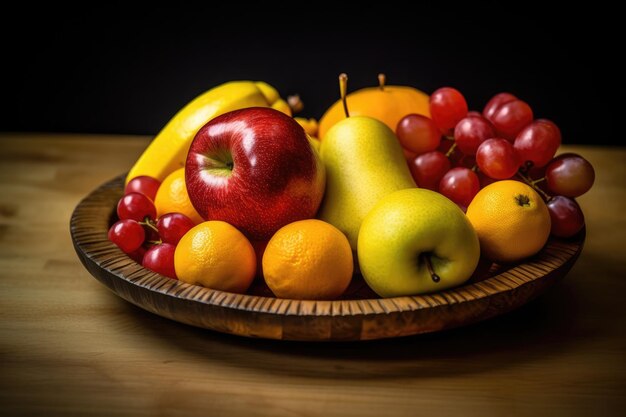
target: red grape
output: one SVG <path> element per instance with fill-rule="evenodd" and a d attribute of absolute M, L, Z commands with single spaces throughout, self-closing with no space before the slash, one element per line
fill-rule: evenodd
<path fill-rule="evenodd" d="M 485 140 L 479 147 L 476 154 L 477 165 L 482 172 L 494 179 L 507 179 L 513 176 L 519 168 L 518 158 L 512 145 L 509 141 L 499 138 Z"/>
<path fill-rule="evenodd" d="M 547 204 L 551 219 L 551 234 L 558 237 L 571 237 L 580 231 L 583 227 L 585 223 L 583 212 L 577 202 L 573 199 L 563 196 L 555 196 L 550 199 Z"/>
<path fill-rule="evenodd" d="M 455 142 L 456 141 L 452 140 L 445 139 L 444 141 L 443 139 L 437 149 L 437 151 L 441 152 L 445 154 L 447 153 L 454 144 Z"/>
<path fill-rule="evenodd" d="M 154 219 L 156 218 L 156 209 L 153 202 L 149 198 L 142 194 L 134 192 L 131 192 L 120 199 L 118 203 L 117 210 L 118 217 L 121 219 L 130 219 L 138 221 L 142 221 L 147 217 Z"/>
<path fill-rule="evenodd" d="M 533 113 L 531 107 L 525 102 L 521 100 L 514 100 L 500 105 L 489 119 L 492 122 L 499 137 L 502 137 L 512 142 L 521 130 L 533 121 Z"/>
<path fill-rule="evenodd" d="M 512 101 L 517 100 L 517 97 L 511 94 L 506 92 L 501 93 L 497 94 L 491 98 L 484 108 L 482 113 L 485 118 L 489 119 L 493 116 L 495 112 L 501 105 Z"/>
<path fill-rule="evenodd" d="M 561 143 L 561 134 L 557 125 L 550 121 L 545 119 L 538 119 L 527 126 L 518 134 L 514 142 L 514 147 L 522 162 L 530 161 L 535 166 L 541 167 L 546 165 L 553 157 Z"/>
<path fill-rule="evenodd" d="M 115 244 L 125 253 L 129 254 L 139 249 L 144 242 L 145 238 L 145 233 L 143 228 L 137 221 L 130 219 L 124 219 L 118 221 L 112 225 L 108 232 L 108 239 Z"/>
<path fill-rule="evenodd" d="M 526 176 L 532 180 L 537 180 L 545 177 L 545 166 L 542 167 L 533 165 L 527 170 L 526 175 Z"/>
<path fill-rule="evenodd" d="M 175 245 L 178 243 L 185 233 L 195 226 L 194 222 L 186 216 L 180 213 L 168 213 L 158 218 L 157 227 L 161 240 L 165 243 L 169 243 Z"/>
<path fill-rule="evenodd" d="M 454 160 L 450 158 L 451 160 L 452 167 L 463 167 L 471 169 L 476 165 L 476 160 L 475 156 L 469 155 L 463 155 L 462 153 L 460 158 L 454 158 Z"/>
<path fill-rule="evenodd" d="M 480 186 L 479 179 L 475 172 L 467 168 L 457 167 L 448 171 L 442 178 L 439 185 L 439 192 L 460 206 L 465 210 L 479 190 Z"/>
<path fill-rule="evenodd" d="M 418 156 L 415 152 L 410 151 L 403 147 L 404 148 L 402 148 L 405 159 L 408 161 Z"/>
<path fill-rule="evenodd" d="M 487 186 L 488 185 L 498 181 L 498 180 L 492 178 L 481 172 L 479 170 L 477 174 L 479 179 L 481 189 Z"/>
<path fill-rule="evenodd" d="M 413 178 L 418 186 L 418 187 L 437 191 L 439 186 L 439 183 L 444 174 L 450 169 L 451 165 L 449 160 L 442 152 L 434 151 L 419 156 L 410 162 L 409 165 Z"/>
<path fill-rule="evenodd" d="M 578 154 L 570 153 L 560 155 L 547 165 L 545 174 L 548 190 L 552 193 L 569 197 L 577 197 L 588 191 L 593 185 L 595 178 L 595 172 L 593 167 L 588 161 Z"/>
<path fill-rule="evenodd" d="M 495 137 L 495 132 L 490 122 L 481 116 L 471 116 L 463 119 L 456 125 L 454 132 L 455 141 L 459 149 L 466 155 L 475 155 L 478 147 L 484 140 Z"/>
<path fill-rule="evenodd" d="M 143 258 L 142 265 L 146 268 L 170 278 L 177 279 L 174 264 L 174 257 L 176 246 L 169 243 L 163 243 L 151 247 L 145 254 Z"/>
<path fill-rule="evenodd" d="M 125 188 L 124 194 L 128 194 L 132 192 L 136 192 L 144 195 L 154 201 L 159 187 L 161 183 L 156 179 L 152 177 L 148 176 L 137 176 L 129 181 Z"/>
<path fill-rule="evenodd" d="M 406 150 L 414 152 L 418 155 L 435 150 L 439 146 L 441 139 L 441 134 L 437 127 L 431 119 L 425 116 L 416 114 L 410 114 L 403 117 L 399 122 L 396 129 L 396 133 L 401 144 Z"/>
<path fill-rule="evenodd" d="M 136 263 L 141 264 L 143 260 L 143 256 L 144 256 L 147 250 L 143 245 L 136 250 L 130 253 L 128 253 L 128 256 L 136 262 Z"/>
<path fill-rule="evenodd" d="M 430 110 L 432 119 L 441 132 L 446 135 L 451 134 L 457 123 L 467 115 L 468 111 L 468 107 L 464 96 L 456 89 L 449 87 L 444 87 L 435 91 L 430 98 Z"/>

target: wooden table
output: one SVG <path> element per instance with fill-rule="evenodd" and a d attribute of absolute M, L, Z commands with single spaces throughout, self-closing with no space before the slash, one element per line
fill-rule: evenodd
<path fill-rule="evenodd" d="M 309 344 L 245 339 L 193 328 L 152 315 L 118 298 L 90 276 L 77 259 L 69 237 L 69 216 L 78 201 L 99 184 L 127 170 L 149 141 L 146 137 L 66 135 L 2 134 L 0 144 L 0 415 L 113 415 L 309 416 L 344 415 L 361 416 L 427 415 L 442 417 L 454 414 L 468 416 L 539 415 L 562 416 L 623 415 L 626 404 L 626 272 L 626 148 L 563 147 L 563 151 L 580 152 L 593 163 L 597 174 L 595 187 L 579 200 L 587 218 L 587 243 L 580 258 L 567 277 L 539 299 L 510 314 L 477 325 L 436 334 L 384 341 L 338 344 Z"/>

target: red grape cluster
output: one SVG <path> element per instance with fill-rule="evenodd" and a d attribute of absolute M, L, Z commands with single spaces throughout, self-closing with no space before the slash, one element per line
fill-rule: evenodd
<path fill-rule="evenodd" d="M 117 215 L 119 220 L 110 227 L 108 234 L 109 240 L 115 244 L 124 252 L 146 268 L 171 278 L 176 279 L 174 264 L 174 255 L 176 246 L 184 234 L 194 226 L 193 221 L 181 213 L 168 213 L 161 216 L 157 219 L 154 200 L 160 184 L 159 180 L 146 176 L 139 176 L 132 179 L 126 186 L 124 195 L 119 201 L 117 207 Z"/>
<path fill-rule="evenodd" d="M 495 181 L 509 179 L 524 181 L 535 189 L 545 199 L 552 221 L 552 235 L 560 237 L 571 237 L 584 227 L 584 216 L 575 199 L 590 189 L 595 179 L 593 166 L 580 155 L 570 153 L 554 156 L 561 143 L 561 132 L 556 124 L 547 119 L 534 119 L 532 108 L 524 101 L 509 93 L 500 93 L 491 98 L 481 113 L 469 110 L 464 95 L 454 88 L 444 87 L 435 91 L 430 98 L 430 108 L 431 118 L 416 114 L 408 114 L 397 124 L 396 133 L 407 155 L 412 155 L 408 162 L 417 186 L 437 191 L 450 199 L 465 210 L 480 189 Z"/>

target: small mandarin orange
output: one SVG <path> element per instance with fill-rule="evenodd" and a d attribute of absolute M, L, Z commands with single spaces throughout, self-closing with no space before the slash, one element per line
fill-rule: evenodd
<path fill-rule="evenodd" d="M 262 261 L 263 275 L 268 286 L 277 297 L 282 298 L 316 300 L 335 299 L 342 295 L 351 281 L 353 270 L 353 257 L 351 248 L 347 238 L 342 232 L 330 224 L 316 219 L 309 219 L 291 223 L 278 230 L 270 240 L 265 250 Z"/>
<path fill-rule="evenodd" d="M 176 274 L 179 280 L 187 283 L 199 285 L 218 290 L 240 293 L 244 293 L 251 284 L 256 272 L 256 257 L 254 248 L 245 236 L 233 226 L 223 221 L 207 221 L 197 225 L 186 233 L 179 242 L 176 248 L 174 259 Z"/>
<path fill-rule="evenodd" d="M 157 212 L 157 218 L 168 213 L 180 213 L 186 215 L 196 224 L 203 222 L 204 220 L 198 213 L 193 206 L 189 198 L 185 182 L 185 168 L 180 168 L 167 176 L 158 189 L 154 202 Z"/>
<path fill-rule="evenodd" d="M 542 199 L 530 186 L 518 181 L 506 180 L 492 183 L 479 191 L 468 207 L 466 214 L 478 234 L 482 255 L 495 262 L 514 262 L 533 255 L 542 249 L 549 237 L 551 225 L 550 216 L 546 205 Z"/>

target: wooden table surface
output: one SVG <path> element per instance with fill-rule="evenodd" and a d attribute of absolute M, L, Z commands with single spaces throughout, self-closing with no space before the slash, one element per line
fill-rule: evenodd
<path fill-rule="evenodd" d="M 464 328 L 440 333 L 393 340 L 337 344 L 294 343 L 245 339 L 194 328 L 154 316 L 120 299 L 91 277 L 78 261 L 69 237 L 69 217 L 78 201 L 98 185 L 127 170 L 149 141 L 146 137 L 27 134 L 0 134 L 0 415 L 168 416 L 173 415 L 251 416 L 370 416 L 449 415 L 482 416 L 538 415 L 563 416 L 623 415 L 626 404 L 626 241 L 626 148 L 563 147 L 562 151 L 578 151 L 593 163 L 597 175 L 595 187 L 579 200 L 587 219 L 587 240 L 582 255 L 567 277 L 537 300 L 505 316 Z"/>

